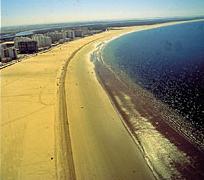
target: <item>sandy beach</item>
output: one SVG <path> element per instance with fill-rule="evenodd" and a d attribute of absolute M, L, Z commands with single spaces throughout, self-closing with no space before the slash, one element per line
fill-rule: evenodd
<path fill-rule="evenodd" d="M 112 30 L 60 45 L 45 53 L 39 54 L 1 70 L 1 127 L 0 131 L 1 135 L 1 179 L 23 179 L 27 180 L 64 179 L 85 179 L 89 180 L 94 179 L 100 180 L 127 179 L 154 179 L 153 173 L 148 166 L 141 152 L 131 137 L 121 121 L 121 117 L 110 101 L 108 96 L 98 81 L 95 74 L 93 65 L 90 61 L 90 54 L 98 44 L 116 37 L 122 34 L 144 29 L 173 24 L 167 22 L 166 24 L 156 25 L 121 28 L 120 30 Z"/>
<path fill-rule="evenodd" d="M 87 54 L 93 46 L 92 44 L 86 47 L 77 54 L 68 66 L 68 75 L 65 86 L 68 108 L 68 119 L 69 123 L 75 169 L 76 175 L 76 179 L 111 179 L 133 179 L 137 178 L 142 179 L 154 179 L 138 148 L 136 147 L 134 142 L 124 127 L 118 114 L 113 107 L 108 97 L 98 82 L 95 76 L 93 66 L 89 61 Z"/>

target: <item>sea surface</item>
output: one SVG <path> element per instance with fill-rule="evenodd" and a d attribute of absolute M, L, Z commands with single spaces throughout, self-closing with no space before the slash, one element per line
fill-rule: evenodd
<path fill-rule="evenodd" d="M 123 124 L 127 127 L 135 142 L 140 149 L 150 168 L 157 179 L 204 179 L 204 126 L 203 117 L 204 67 L 204 21 L 200 22 L 186 22 L 183 24 L 178 24 L 130 33 L 108 42 L 103 42 L 98 44 L 91 58 L 95 65 L 95 71 L 99 80 L 109 96 L 112 102 L 121 116 Z"/>
<path fill-rule="evenodd" d="M 102 53 L 104 61 L 116 70 L 124 72 L 132 81 L 152 93 L 155 97 L 163 102 L 173 109 L 187 121 L 191 123 L 194 128 L 201 130 L 204 128 L 204 21 L 200 21 L 198 22 L 191 22 L 163 27 L 131 33 L 109 42 L 104 48 Z"/>

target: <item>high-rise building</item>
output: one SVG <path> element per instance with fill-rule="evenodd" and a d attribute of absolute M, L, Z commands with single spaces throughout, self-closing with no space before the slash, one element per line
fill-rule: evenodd
<path fill-rule="evenodd" d="M 46 34 L 46 35 L 50 37 L 52 41 L 52 43 L 59 41 L 61 39 L 65 39 L 66 37 L 66 32 L 60 32 L 56 31 L 54 32 L 50 32 Z"/>
<path fill-rule="evenodd" d="M 19 52 L 24 54 L 27 53 L 33 53 L 38 51 L 37 41 L 30 40 L 32 41 L 22 41 L 18 42 L 18 44 Z"/>
<path fill-rule="evenodd" d="M 27 37 L 15 37 L 14 40 L 14 45 L 17 50 L 18 48 L 18 43 L 22 41 L 26 42 L 24 41 L 29 41 L 33 40 Z"/>
<path fill-rule="evenodd" d="M 49 37 L 42 34 L 36 34 L 32 36 L 32 39 L 35 41 L 37 41 L 37 44 L 39 48 L 44 47 L 50 47 L 52 43 L 52 39 Z"/>
<path fill-rule="evenodd" d="M 17 58 L 17 52 L 15 48 L 13 47 L 8 47 L 4 44 L 1 44 L 0 47 L 0 61 L 3 62 L 7 62 L 9 61 Z"/>
<path fill-rule="evenodd" d="M 84 35 L 84 34 L 83 30 L 79 29 L 80 30 L 75 30 L 75 36 L 78 37 L 83 37 Z"/>
<path fill-rule="evenodd" d="M 84 37 L 85 36 L 89 34 L 89 30 L 88 27 L 82 27 L 81 29 L 83 32 Z"/>
<path fill-rule="evenodd" d="M 66 33 L 66 37 L 69 38 L 74 39 L 75 37 L 75 31 L 73 30 L 67 30 Z"/>

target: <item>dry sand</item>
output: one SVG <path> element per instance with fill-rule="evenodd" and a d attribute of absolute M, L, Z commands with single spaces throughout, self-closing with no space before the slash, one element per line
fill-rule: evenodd
<path fill-rule="evenodd" d="M 153 26 L 139 27 L 131 27 L 120 30 L 113 30 L 64 44 L 55 48 L 50 51 L 30 58 L 1 70 L 1 127 L 0 131 L 1 135 L 1 179 L 7 180 L 8 179 L 42 180 L 63 179 L 97 179 L 152 179 L 153 176 L 140 152 L 122 124 L 119 114 L 115 110 L 105 92 L 96 79 L 93 67 L 88 60 L 88 54 L 94 47 L 95 39 L 98 42 L 110 39 L 119 35 L 119 34 L 143 28 L 151 28 L 158 25 Z M 64 87 L 64 83 L 66 72 L 66 67 L 70 60 L 72 60 L 68 67 L 67 76 Z M 72 156 L 71 145 L 73 150 L 73 158 Z M 83 46 L 81 50 L 75 51 Z"/>
<path fill-rule="evenodd" d="M 77 54 L 69 65 L 68 70 L 68 76 L 66 80 L 66 93 L 68 108 L 68 118 L 70 130 L 73 154 L 76 175 L 76 179 L 80 180 L 85 179 L 90 180 L 94 179 L 101 180 L 110 180 L 119 179 L 123 180 L 128 179 L 130 180 L 135 179 L 153 179 L 153 176 L 139 150 L 125 128 L 124 127 L 118 114 L 114 109 L 105 92 L 97 81 L 95 76 L 93 67 L 88 59 L 87 54 L 93 46 L 92 44 L 83 49 Z"/>

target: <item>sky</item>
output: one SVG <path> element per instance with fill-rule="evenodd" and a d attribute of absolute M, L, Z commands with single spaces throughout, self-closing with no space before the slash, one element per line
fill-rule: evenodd
<path fill-rule="evenodd" d="M 59 23 L 63 22 L 86 21 L 100 20 L 133 19 L 141 18 L 162 17 L 189 16 L 204 15 L 204 0 L 1 0 L 1 25 L 5 26 L 31 24 Z"/>

